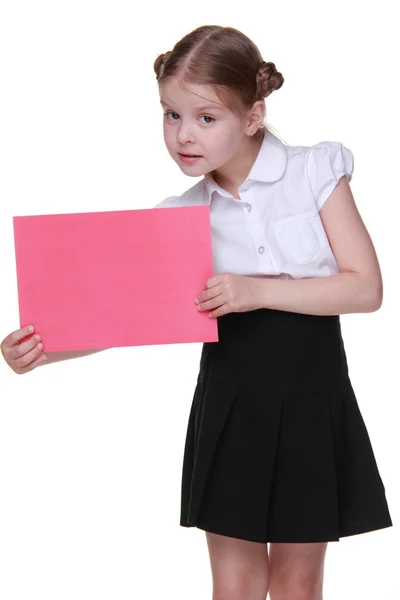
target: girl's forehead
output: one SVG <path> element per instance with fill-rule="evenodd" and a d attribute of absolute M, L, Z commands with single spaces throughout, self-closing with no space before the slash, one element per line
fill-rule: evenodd
<path fill-rule="evenodd" d="M 159 83 L 159 90 L 160 100 L 163 103 L 185 103 L 185 105 L 191 105 L 194 107 L 208 103 L 214 103 L 222 107 L 224 106 L 212 86 L 208 85 L 191 83 L 184 83 L 178 79 L 173 78 Z"/>

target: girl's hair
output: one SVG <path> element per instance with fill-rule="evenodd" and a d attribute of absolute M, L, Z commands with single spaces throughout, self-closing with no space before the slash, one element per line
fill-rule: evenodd
<path fill-rule="evenodd" d="M 178 75 L 184 83 L 192 83 L 215 86 L 215 91 L 221 102 L 236 114 L 243 114 L 243 109 L 250 109 L 255 102 L 268 96 L 283 85 L 284 79 L 281 73 L 277 71 L 274 63 L 264 61 L 258 48 L 247 36 L 238 30 L 230 27 L 208 25 L 199 27 L 188 34 L 175 44 L 172 50 L 158 56 L 153 64 L 158 83 Z M 270 127 L 264 122 L 256 133 L 263 135 Z"/>

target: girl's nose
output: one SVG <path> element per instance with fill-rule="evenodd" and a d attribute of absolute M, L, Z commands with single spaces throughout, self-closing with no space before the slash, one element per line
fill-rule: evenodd
<path fill-rule="evenodd" d="M 190 129 L 187 125 L 180 127 L 177 134 L 177 139 L 179 143 L 183 144 L 189 142 L 195 142 L 194 137 Z"/>

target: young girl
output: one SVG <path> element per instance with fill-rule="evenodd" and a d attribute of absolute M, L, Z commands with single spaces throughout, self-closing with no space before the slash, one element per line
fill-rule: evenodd
<path fill-rule="evenodd" d="M 271 62 L 264 62 L 255 44 L 241 32 L 229 27 L 203 26 L 188 34 L 169 52 L 158 57 L 154 63 L 164 115 L 164 139 L 171 157 L 189 177 L 205 176 L 181 196 L 168 197 L 157 208 L 205 204 L 210 207 L 215 276 L 210 278 L 192 307 L 218 319 L 219 342 L 203 344 L 198 376 L 189 418 L 184 454 L 182 478 L 181 526 L 205 530 L 214 585 L 213 600 L 263 600 L 269 591 L 272 600 L 320 600 L 322 596 L 324 561 L 328 541 L 392 526 L 384 489 L 364 422 L 351 384 L 341 332 L 339 314 L 378 311 L 382 301 L 382 279 L 372 242 L 359 215 L 349 185 L 353 169 L 353 154 L 339 142 L 322 142 L 311 147 L 286 145 L 264 125 L 265 97 L 282 86 L 284 79 Z M 1 344 L 3 356 L 16 373 L 25 373 L 44 361 L 42 346 L 26 327 L 10 334 Z M 90 353 L 89 352 L 48 354 L 48 362 Z"/>

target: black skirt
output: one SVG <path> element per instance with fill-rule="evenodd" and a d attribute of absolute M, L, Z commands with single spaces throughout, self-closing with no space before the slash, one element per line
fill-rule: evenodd
<path fill-rule="evenodd" d="M 339 316 L 318 316 L 268 309 L 259 309 L 242 313 L 230 313 L 218 318 L 219 342 L 203 343 L 198 377 L 189 417 L 183 460 L 180 525 L 254 542 L 314 542 L 337 541 L 342 537 L 384 528 L 392 525 L 383 485 L 366 428 L 350 381 Z"/>

